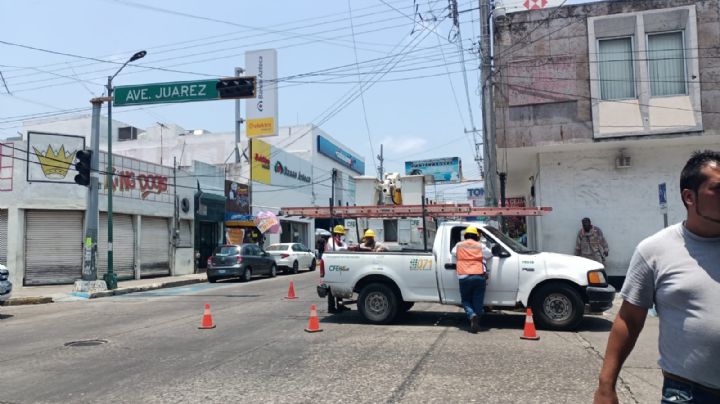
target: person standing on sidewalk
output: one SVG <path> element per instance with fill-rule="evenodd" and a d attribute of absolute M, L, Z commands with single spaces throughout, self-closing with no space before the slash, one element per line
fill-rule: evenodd
<path fill-rule="evenodd" d="M 590 219 L 586 217 L 581 220 L 582 226 L 578 233 L 576 241 L 575 254 L 604 264 L 605 260 L 609 253 L 609 249 L 608 244 L 600 228 L 593 226 Z"/>
<path fill-rule="evenodd" d="M 488 275 L 485 264 L 485 257 L 490 256 L 492 252 L 479 241 L 479 233 L 477 228 L 473 226 L 469 226 L 465 229 L 464 240 L 457 243 L 451 252 L 457 258 L 456 267 L 462 304 L 470 323 L 470 329 L 472 333 L 477 333 L 480 328 L 480 317 L 484 312 L 484 298 L 487 279 Z"/>
<path fill-rule="evenodd" d="M 659 320 L 659 363 L 664 377 L 662 396 L 662 403 L 720 403 L 720 274 L 720 152 L 716 151 L 695 152 L 682 170 L 680 181 L 681 198 L 687 210 L 687 220 L 662 230 L 641 242 L 637 247 L 632 258 L 621 294 L 624 299 L 611 330 L 594 400 L 595 404 L 618 403 L 616 384 L 622 365 L 631 352 L 645 322 L 648 311 L 655 303 Z"/>

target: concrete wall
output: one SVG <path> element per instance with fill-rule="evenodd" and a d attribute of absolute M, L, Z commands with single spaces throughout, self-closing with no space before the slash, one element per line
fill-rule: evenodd
<path fill-rule="evenodd" d="M 680 172 L 692 151 L 704 147 L 700 145 L 674 145 L 670 146 L 629 148 L 626 152 L 632 156 L 632 167 L 616 170 L 614 163 L 615 151 L 611 149 L 540 153 L 538 157 L 540 175 L 536 184 L 537 205 L 553 207 L 553 212 L 542 218 L 539 232 L 535 234 L 539 249 L 570 254 L 574 254 L 575 240 L 582 217 L 590 217 L 593 223 L 602 229 L 609 243 L 610 253 L 606 266 L 609 274 L 624 276 L 634 249 L 639 241 L 663 228 L 663 218 L 658 199 L 658 183 L 667 183 L 668 217 L 670 224 L 682 221 L 687 214 L 680 198 L 679 183 Z M 713 146 L 717 149 L 720 143 Z"/>

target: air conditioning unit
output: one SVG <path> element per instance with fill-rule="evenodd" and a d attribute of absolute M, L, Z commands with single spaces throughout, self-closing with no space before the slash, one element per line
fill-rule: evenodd
<path fill-rule="evenodd" d="M 629 168 L 632 167 L 632 163 L 631 158 L 632 157 L 622 154 L 616 158 L 616 168 L 621 169 Z"/>

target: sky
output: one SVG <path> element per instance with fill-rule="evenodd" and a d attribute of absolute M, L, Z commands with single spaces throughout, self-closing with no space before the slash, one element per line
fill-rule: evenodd
<path fill-rule="evenodd" d="M 270 48 L 278 49 L 279 126 L 313 123 L 366 158 L 366 175 L 376 175 L 377 157 L 383 144 L 385 172 L 403 172 L 404 161 L 459 156 L 462 160 L 465 183 L 441 188 L 445 199 L 464 200 L 465 188 L 479 185 L 480 170 L 474 159 L 473 128 L 481 128 L 477 43 L 479 32 L 478 1 L 458 0 L 459 19 L 457 27 L 448 16 L 448 0 L 433 0 L 199 1 L 185 0 L 0 0 L 0 71 L 5 81 L 0 83 L 0 139 L 17 135 L 25 119 L 90 114 L 89 98 L 102 95 L 108 76 L 135 52 L 146 49 L 148 56 L 127 66 L 113 81 L 115 86 L 160 82 L 195 80 L 232 76 L 235 67 L 243 67 L 245 51 Z M 214 132 L 233 131 L 234 104 L 231 100 L 113 108 L 113 118 L 141 128 L 161 123 Z M 508 11 L 518 10 L 523 0 L 506 0 Z M 590 1 L 552 0 L 550 5 L 584 3 Z"/>

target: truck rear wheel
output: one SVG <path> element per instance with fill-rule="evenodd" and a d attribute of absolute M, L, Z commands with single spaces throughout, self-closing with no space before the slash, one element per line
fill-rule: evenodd
<path fill-rule="evenodd" d="M 367 321 L 374 324 L 389 324 L 394 320 L 398 313 L 398 298 L 392 288 L 382 283 L 371 283 L 362 288 L 357 303 L 358 310 L 363 318 Z"/>
<path fill-rule="evenodd" d="M 572 330 L 578 327 L 583 318 L 584 310 L 584 303 L 580 295 L 572 286 L 561 283 L 550 283 L 542 286 L 535 292 L 531 304 L 534 316 L 534 320 L 540 328 L 558 330 Z"/>

